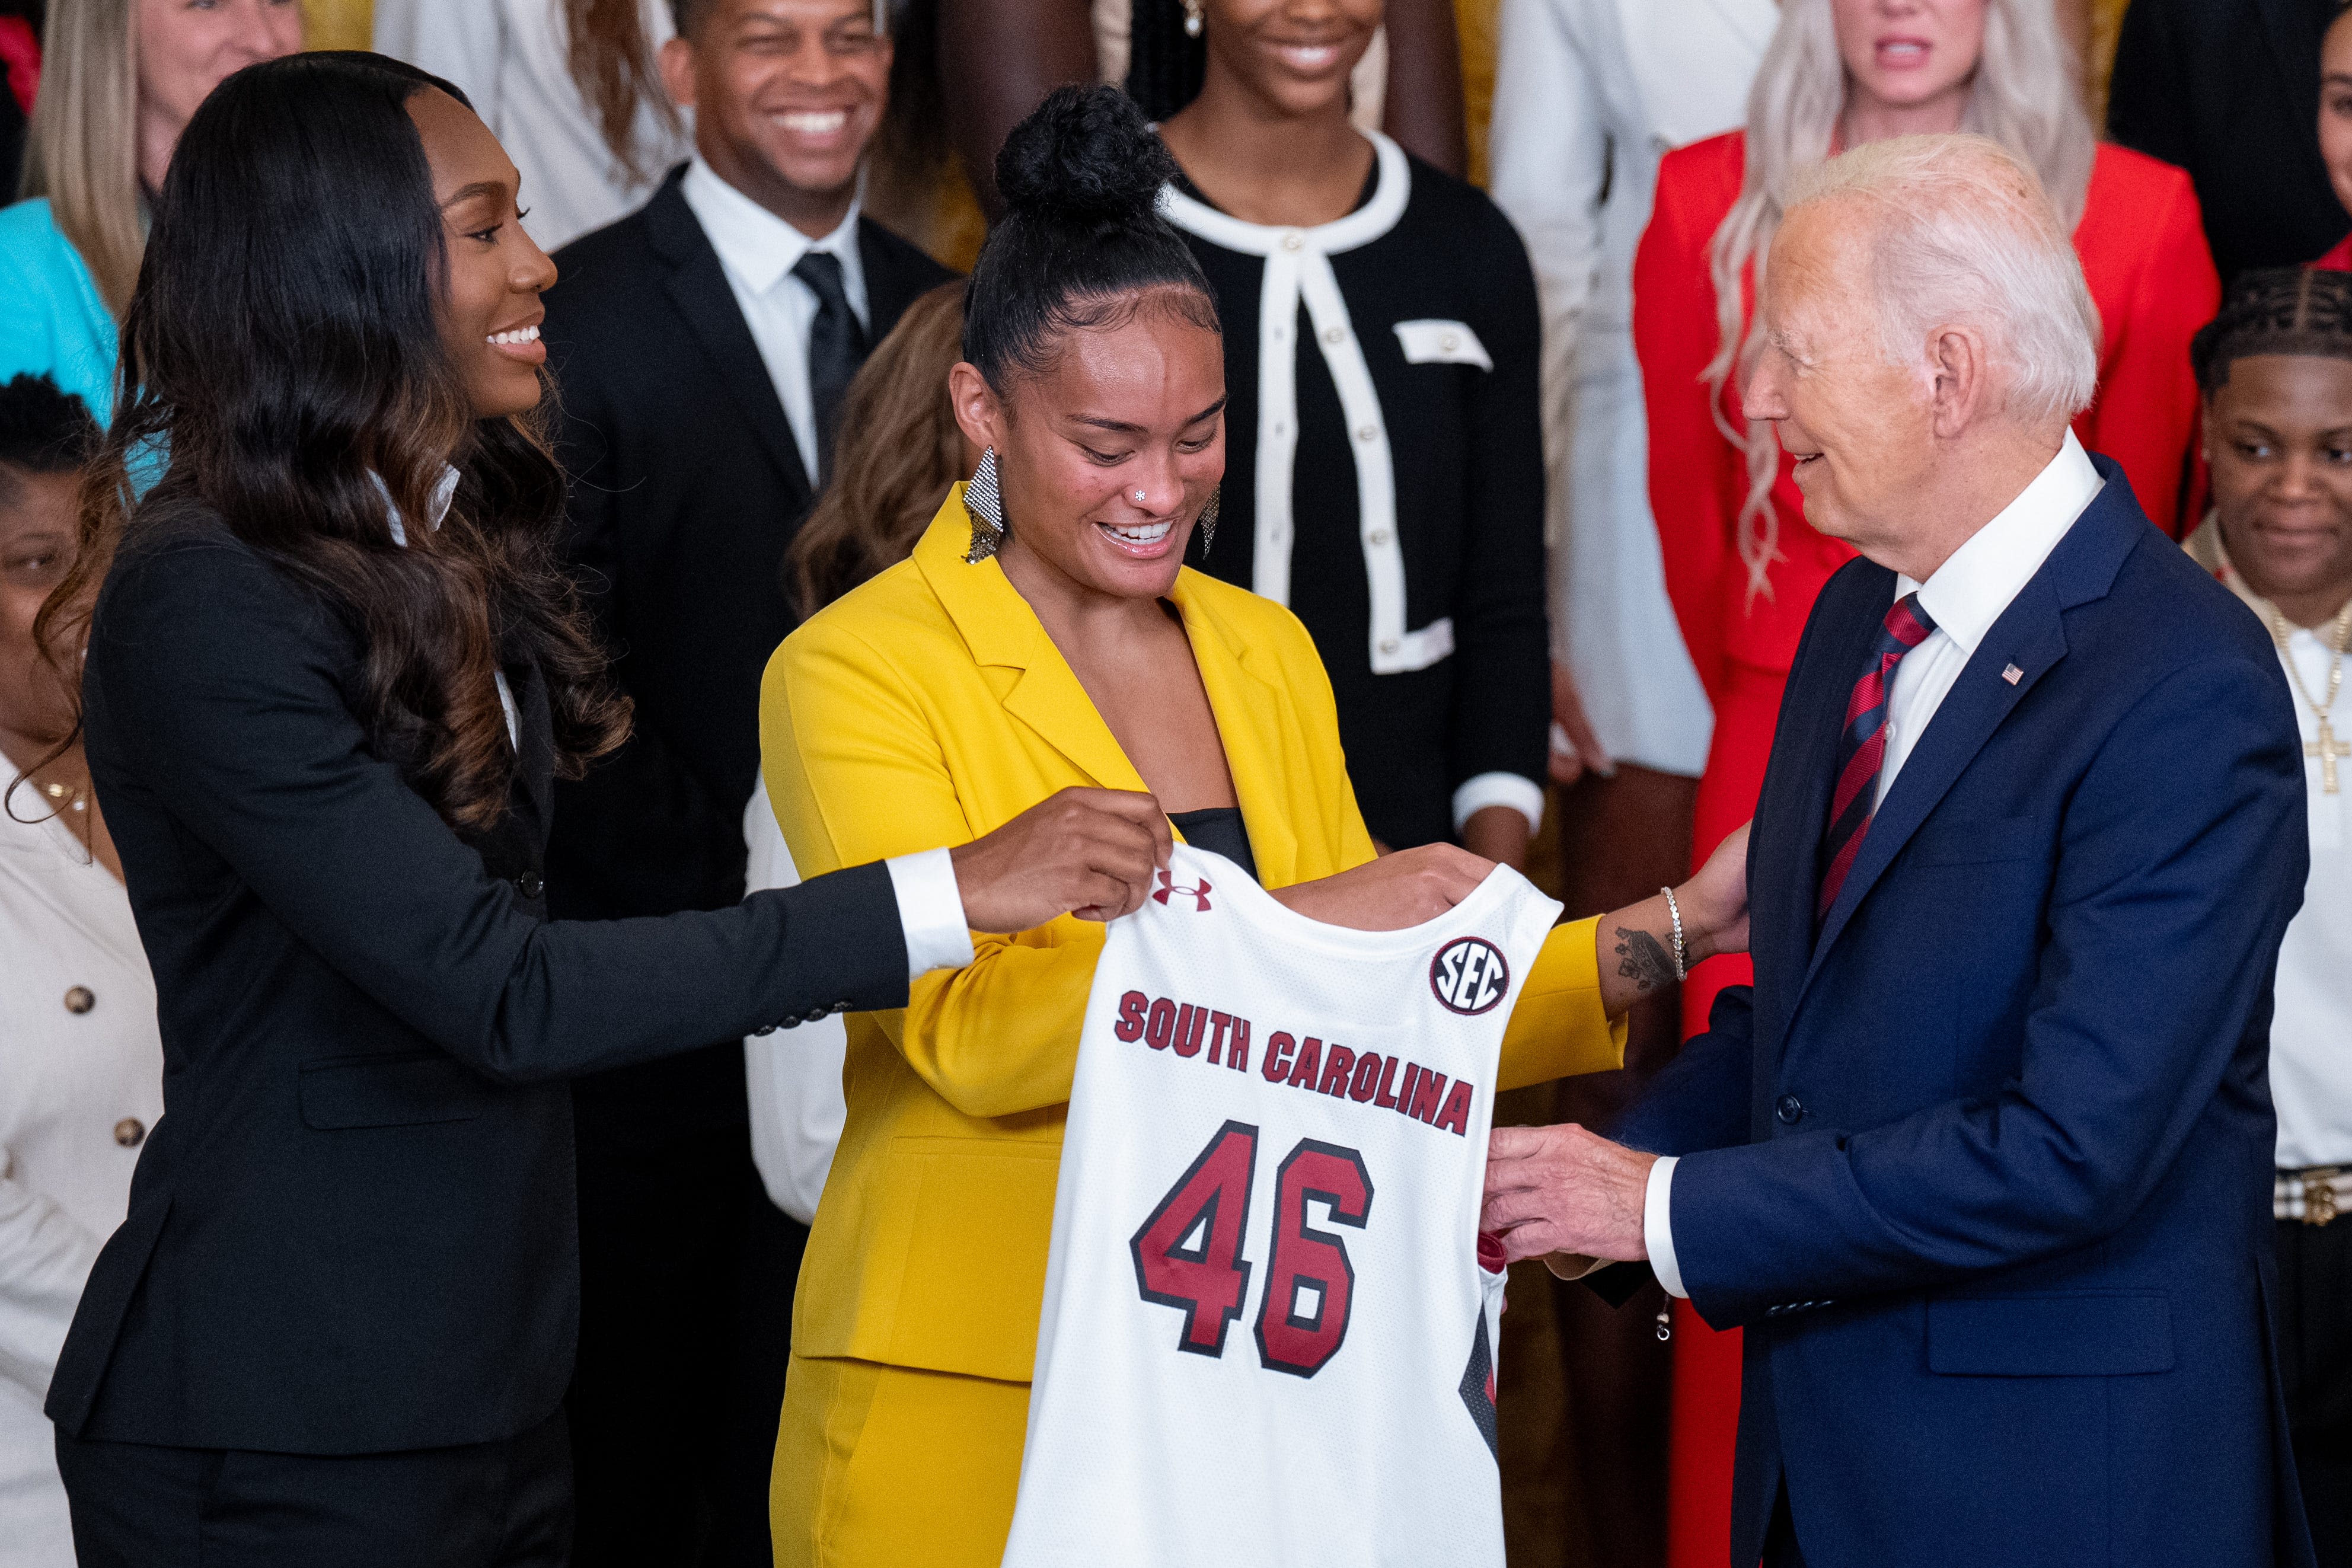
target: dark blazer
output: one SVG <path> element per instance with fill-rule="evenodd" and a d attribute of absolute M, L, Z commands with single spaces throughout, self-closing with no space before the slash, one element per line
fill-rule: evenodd
<path fill-rule="evenodd" d="M 161 1445 L 345 1455 L 475 1443 L 520 1434 L 554 1411 L 570 1376 L 577 1316 L 572 1106 L 562 1079 L 824 1010 L 904 1006 L 905 944 L 887 870 L 869 865 L 719 912 L 622 924 L 548 924 L 540 893 L 553 747 L 545 690 L 531 664 L 508 670 L 520 714 L 520 768 L 509 814 L 487 834 L 454 833 L 373 743 L 352 707 L 362 645 L 350 625 L 206 516 L 194 512 L 124 552 L 97 606 L 85 679 L 88 750 L 156 984 L 167 1108 L 141 1152 L 125 1222 L 105 1247 L 83 1296 L 48 1395 L 47 1412 L 68 1436 Z"/>
<path fill-rule="evenodd" d="M 746 859 L 742 816 L 758 778 L 757 695 L 767 660 L 796 623 L 779 580 L 783 550 L 813 503 L 808 467 L 714 250 L 680 192 L 681 166 L 641 210 L 562 249 L 542 331 L 564 405 L 560 454 L 572 476 L 569 550 L 614 663 L 613 675 L 637 705 L 634 738 L 580 782 L 560 784 L 547 871 L 551 908 L 558 918 L 614 918 L 728 906 L 743 895 Z M 649 1137 L 744 1123 L 740 1044 L 722 1041 L 710 1051 L 583 1086 L 583 1102 L 616 1101 L 626 1125 Z M 914 298 L 953 275 L 877 223 L 861 221 L 859 245 L 871 318 L 868 341 L 879 342 Z"/>
<path fill-rule="evenodd" d="M 2192 177 L 2218 269 L 2225 284 L 2248 268 L 2302 265 L 2318 258 L 2352 230 L 2352 220 L 2335 196 L 2317 147 L 2321 38 L 2336 8 L 2334 0 L 2134 0 L 2124 16 L 2112 78 L 2108 131 L 2115 141 L 2187 169 Z"/>
<path fill-rule="evenodd" d="M 1671 1218 L 1681 1277 L 1706 1322 L 1746 1329 L 1731 1558 L 1754 1564 L 1784 1476 L 1801 1550 L 1814 1568 L 2094 1563 L 2251 1568 L 2309 1563 L 2271 1339 L 2273 1119 L 2266 1061 L 2275 954 L 2307 872 L 2303 774 L 2294 708 L 2271 643 L 2254 617 L 2146 521 L 2116 465 L 2097 459 L 2107 485 L 1980 643 L 1898 775 L 1817 938 L 1813 911 L 1843 711 L 1895 591 L 1892 572 L 1858 559 L 1826 585 L 1798 650 L 1749 847 L 1755 986 L 1725 990 L 1710 1021 L 1618 1129 L 1633 1145 L 1675 1155 Z"/>

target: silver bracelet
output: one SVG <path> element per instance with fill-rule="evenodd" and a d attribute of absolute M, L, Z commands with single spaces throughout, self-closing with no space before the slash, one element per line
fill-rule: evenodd
<path fill-rule="evenodd" d="M 1666 898 L 1673 928 L 1673 958 L 1677 982 L 1681 983 L 1686 981 L 1686 948 L 1684 927 L 1675 893 L 1671 887 L 1662 887 L 1660 891 Z"/>

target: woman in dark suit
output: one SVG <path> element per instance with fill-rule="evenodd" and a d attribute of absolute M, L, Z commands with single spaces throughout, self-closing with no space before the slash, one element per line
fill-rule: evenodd
<path fill-rule="evenodd" d="M 228 79 L 195 115 L 173 162 L 123 333 L 122 402 L 84 515 L 81 564 L 44 612 L 54 649 L 98 580 L 82 699 L 88 750 L 156 980 L 167 1109 L 142 1151 L 127 1219 L 96 1263 L 48 1396 L 83 1563 L 556 1564 L 568 1553 L 569 1459 L 560 1413 L 577 1320 L 569 1075 L 848 1009 L 903 1006 L 911 972 L 970 961 L 968 925 L 1018 930 L 1069 910 L 1112 915 L 1136 905 L 1169 834 L 1148 796 L 1066 795 L 991 841 L 852 869 L 720 911 L 607 924 L 548 924 L 541 877 L 550 784 L 617 745 L 627 726 L 551 556 L 563 482 L 541 437 L 540 296 L 556 273 L 518 223 L 516 172 L 453 88 L 376 56 L 320 54 L 257 66 Z"/>

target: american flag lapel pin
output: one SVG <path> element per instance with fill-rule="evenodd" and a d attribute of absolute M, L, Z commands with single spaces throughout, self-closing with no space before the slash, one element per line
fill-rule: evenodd
<path fill-rule="evenodd" d="M 2001 678 L 2008 684 L 2013 686 L 2018 685 L 2024 672 L 2016 663 L 2012 662 L 2006 664 L 2001 674 Z"/>

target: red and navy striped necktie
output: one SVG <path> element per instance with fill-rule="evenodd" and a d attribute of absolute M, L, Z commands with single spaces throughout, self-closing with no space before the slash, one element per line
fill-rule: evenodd
<path fill-rule="evenodd" d="M 1825 864 L 1817 902 L 1817 918 L 1824 918 L 1835 901 L 1864 842 L 1875 810 L 1877 779 L 1885 752 L 1887 711 L 1895 672 L 1905 655 L 1926 641 L 1937 626 L 1914 592 L 1893 604 L 1872 649 L 1866 669 L 1855 684 L 1845 715 L 1835 787 L 1824 843 Z"/>

